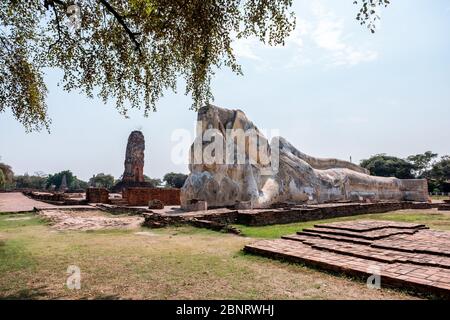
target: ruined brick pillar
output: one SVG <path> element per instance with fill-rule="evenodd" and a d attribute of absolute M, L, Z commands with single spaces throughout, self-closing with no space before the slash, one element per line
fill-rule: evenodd
<path fill-rule="evenodd" d="M 124 172 L 121 181 L 114 186 L 111 191 L 116 193 L 121 192 L 126 188 L 135 187 L 151 187 L 151 183 L 145 182 L 144 175 L 144 161 L 145 141 L 143 133 L 140 131 L 133 131 L 129 136 L 125 155 L 124 168 Z"/>
<path fill-rule="evenodd" d="M 124 182 L 144 182 L 144 159 L 145 141 L 144 136 L 141 131 L 133 131 L 129 136 L 126 150 L 124 166 L 124 172 L 122 180 Z"/>

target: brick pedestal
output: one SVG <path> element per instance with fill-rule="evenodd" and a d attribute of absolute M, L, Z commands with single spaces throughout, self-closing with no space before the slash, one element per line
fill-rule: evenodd
<path fill-rule="evenodd" d="M 86 191 L 86 198 L 88 203 L 109 203 L 109 191 L 105 188 L 88 188 Z"/>
<path fill-rule="evenodd" d="M 180 205 L 180 189 L 151 188 L 137 188 L 127 188 L 123 190 L 122 195 L 127 204 L 131 206 L 148 206 L 150 200 L 159 200 L 165 205 L 173 206 L 174 205 Z"/>

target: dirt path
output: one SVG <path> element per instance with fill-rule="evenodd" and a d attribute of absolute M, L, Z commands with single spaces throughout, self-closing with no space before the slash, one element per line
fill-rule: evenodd
<path fill-rule="evenodd" d="M 58 209 L 51 209 L 47 210 L 38 211 L 40 216 L 50 221 L 52 228 L 63 231 L 64 230 L 81 230 L 79 231 L 123 228 L 138 228 L 144 220 L 144 217 L 134 216 L 111 216 L 101 211 L 94 211 L 90 210 L 84 211 L 77 211 Z"/>
<path fill-rule="evenodd" d="M 12 212 L 10 213 L 22 212 L 33 211 L 34 207 L 39 208 L 51 208 L 56 206 L 49 204 L 31 199 L 19 192 L 8 192 L 6 193 L 0 193 L 0 213 L 5 212 Z"/>

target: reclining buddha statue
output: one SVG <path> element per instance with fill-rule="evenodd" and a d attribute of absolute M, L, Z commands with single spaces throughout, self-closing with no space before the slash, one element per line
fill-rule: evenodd
<path fill-rule="evenodd" d="M 350 162 L 336 159 L 315 158 L 299 151 L 282 137 L 273 137 L 270 143 L 241 110 L 231 110 L 209 105 L 198 110 L 197 136 L 190 150 L 189 175 L 181 191 L 181 202 L 182 208 L 193 201 L 206 201 L 209 207 L 230 207 L 242 202 L 251 203 L 252 208 L 266 208 L 280 203 L 307 204 L 348 201 L 362 202 L 393 201 L 410 201 L 429 202 L 426 179 L 399 179 L 392 177 L 371 176 L 367 170 Z"/>

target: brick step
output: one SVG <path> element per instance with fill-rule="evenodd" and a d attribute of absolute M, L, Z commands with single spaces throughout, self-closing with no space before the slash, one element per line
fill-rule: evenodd
<path fill-rule="evenodd" d="M 127 201 L 123 199 L 110 199 L 110 204 L 119 206 L 126 205 L 127 205 Z"/>
<path fill-rule="evenodd" d="M 398 251 L 412 252 L 419 254 L 423 253 L 428 254 L 433 254 L 439 256 L 450 256 L 450 232 L 433 230 L 421 230 L 421 231 L 409 236 L 401 235 L 394 235 L 388 238 L 374 241 L 372 245 L 374 247 L 386 249 L 394 249 Z"/>
<path fill-rule="evenodd" d="M 411 259 L 415 264 L 428 265 L 437 265 L 446 268 L 450 267 L 450 260 L 441 261 L 443 258 L 447 260 L 450 255 L 438 250 L 428 250 L 406 249 L 386 245 L 378 244 L 378 241 L 371 241 L 348 237 L 330 235 L 312 234 L 295 234 L 280 237 L 283 239 L 302 242 L 309 245 L 315 245 L 318 240 L 313 240 L 316 239 L 331 240 L 338 244 L 341 243 L 362 245 L 366 248 L 377 249 L 381 252 L 387 250 L 392 253 L 396 253 L 397 255 L 410 254 Z M 423 254 L 419 260 L 415 260 L 414 257 L 418 254 Z M 427 259 L 426 261 L 422 261 L 423 259 Z"/>
<path fill-rule="evenodd" d="M 403 288 L 408 287 L 422 292 L 442 294 L 446 296 L 450 296 L 450 269 L 436 266 L 430 266 L 414 264 L 407 262 L 398 262 L 386 259 L 382 261 L 371 260 L 353 255 L 344 254 L 327 250 L 321 250 L 299 241 L 282 239 L 264 240 L 245 246 L 244 251 L 272 258 L 292 261 L 309 265 L 354 276 L 362 276 L 367 277 L 373 274 L 375 266 L 380 272 L 382 283 Z M 335 247 L 333 251 L 337 251 Z"/>
<path fill-rule="evenodd" d="M 327 223 L 314 225 L 314 228 L 319 228 L 334 229 L 350 231 L 357 232 L 362 232 L 379 230 L 388 228 L 403 229 L 428 229 L 424 224 L 408 223 L 388 221 L 376 220 L 358 220 L 358 222 L 343 222 Z"/>
<path fill-rule="evenodd" d="M 376 240 L 388 237 L 393 235 L 404 234 L 410 235 L 415 233 L 418 229 L 409 229 L 387 228 L 375 230 L 364 232 L 357 232 L 337 229 L 321 227 L 322 228 L 306 228 L 299 232 L 296 233 L 301 234 L 328 234 L 342 236 L 358 238 L 369 240 Z"/>
<path fill-rule="evenodd" d="M 312 240 L 314 241 L 305 241 L 304 243 L 314 248 L 321 250 L 325 250 L 342 254 L 349 255 L 370 260 L 392 263 L 394 262 L 425 266 L 438 267 L 450 269 L 450 258 L 441 256 L 439 257 L 433 254 L 420 254 L 420 256 L 414 253 L 383 249 L 365 245 L 349 244 L 344 244 L 336 241 Z"/>
<path fill-rule="evenodd" d="M 307 235 L 292 235 L 290 236 L 283 236 L 282 239 L 284 239 L 302 242 L 316 249 L 321 250 L 329 251 L 376 261 L 389 262 L 409 263 L 419 265 L 439 267 L 446 268 L 450 268 L 450 258 L 445 256 L 437 256 L 434 254 L 422 254 L 419 259 L 416 252 L 409 252 L 396 250 L 396 248 L 382 248 L 371 246 L 371 241 L 362 241 L 358 243 L 356 239 L 344 239 L 341 237 L 331 237 L 325 238 L 314 237 Z"/>
<path fill-rule="evenodd" d="M 246 246 L 244 251 L 273 258 L 303 263 L 328 270 L 341 272 L 351 275 L 368 276 L 375 272 L 380 274 L 382 283 L 389 284 L 403 288 L 408 287 L 428 293 L 438 293 L 450 298 L 450 232 L 445 231 L 431 230 L 422 225 L 373 221 L 355 221 L 351 222 L 340 222 L 303 230 L 294 235 L 285 236 L 281 239 L 260 241 Z"/>
<path fill-rule="evenodd" d="M 411 253 L 422 254 L 427 254 L 439 256 L 450 257 L 450 250 L 447 249 L 449 248 L 442 248 L 433 250 L 431 249 L 424 249 L 406 248 L 399 246 L 400 247 L 395 247 L 395 250 L 398 251 Z M 394 248 L 390 245 L 386 245 L 381 243 L 373 243 L 371 246 L 375 248 L 384 249 L 392 249 Z"/>
<path fill-rule="evenodd" d="M 342 241 L 351 243 L 360 244 L 370 245 L 373 241 L 358 238 L 343 236 L 333 235 L 329 234 L 307 233 L 303 233 L 303 235 L 300 231 L 299 233 L 291 235 L 283 236 L 280 238 L 285 239 L 297 241 L 303 241 L 307 240 L 311 237 L 317 237 L 317 238 L 333 240 Z"/>

